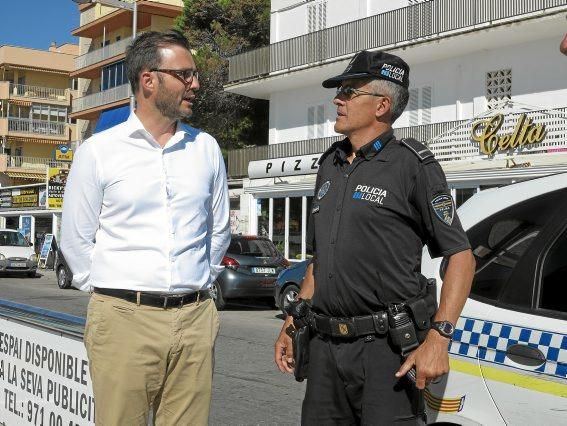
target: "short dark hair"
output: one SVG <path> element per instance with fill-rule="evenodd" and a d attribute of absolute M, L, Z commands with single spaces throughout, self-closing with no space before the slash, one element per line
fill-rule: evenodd
<path fill-rule="evenodd" d="M 145 69 L 159 68 L 161 61 L 161 56 L 160 49 L 169 45 L 178 45 L 190 51 L 190 46 L 188 41 L 184 34 L 176 30 L 171 30 L 163 32 L 150 31 L 139 34 L 134 40 L 132 44 L 127 47 L 126 52 L 125 64 L 128 78 L 130 82 L 133 94 L 136 94 L 139 88 L 139 75 Z"/>

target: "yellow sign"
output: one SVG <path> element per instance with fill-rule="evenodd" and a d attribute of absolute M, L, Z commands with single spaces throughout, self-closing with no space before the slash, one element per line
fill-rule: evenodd
<path fill-rule="evenodd" d="M 472 125 L 471 139 L 480 144 L 480 151 L 485 154 L 490 155 L 494 154 L 498 150 L 503 150 L 514 149 L 529 144 L 533 144 L 541 142 L 546 136 L 546 124 L 534 124 L 531 119 L 524 113 L 519 118 L 512 133 L 500 135 L 497 134 L 504 122 L 504 114 L 499 114 L 489 119 L 478 121 Z"/>
<path fill-rule="evenodd" d="M 73 151 L 70 149 L 66 150 L 66 152 L 64 152 L 58 148 L 57 150 L 56 148 L 56 160 L 59 161 L 72 161 L 73 159 Z"/>
<path fill-rule="evenodd" d="M 48 190 L 48 198 L 47 208 L 59 209 L 63 207 L 63 198 L 67 177 L 69 173 L 69 169 L 65 168 L 48 168 L 48 180 L 47 184 Z"/>

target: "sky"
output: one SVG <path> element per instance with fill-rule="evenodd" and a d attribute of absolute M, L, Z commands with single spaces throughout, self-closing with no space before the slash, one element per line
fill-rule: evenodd
<path fill-rule="evenodd" d="M 78 44 L 78 38 L 71 36 L 71 30 L 79 27 L 79 14 L 77 5 L 71 0 L 0 0 L 0 45 L 10 45 L 47 50 L 53 41 L 60 45 L 66 43 L 73 43 Z"/>

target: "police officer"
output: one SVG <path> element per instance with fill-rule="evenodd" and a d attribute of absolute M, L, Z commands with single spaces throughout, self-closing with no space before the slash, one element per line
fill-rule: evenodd
<path fill-rule="evenodd" d="M 456 214 L 443 171 L 429 150 L 416 140 L 397 140 L 391 126 L 404 110 L 408 100 L 409 67 L 401 58 L 387 53 L 362 51 L 355 56 L 342 74 L 324 81 L 323 88 L 337 88 L 334 101 L 337 111 L 335 131 L 347 137 L 334 144 L 321 157 L 310 218 L 310 227 L 314 256 L 307 270 L 299 298 L 311 299 L 313 315 L 306 393 L 302 409 L 302 425 L 354 424 L 422 424 L 426 421 L 422 391 L 428 382 L 448 372 L 448 346 L 453 330 L 470 290 L 475 264 L 467 237 Z M 421 319 L 414 330 L 426 324 L 421 342 L 408 349 L 394 344 L 394 328 L 388 308 L 404 312 L 410 301 L 418 300 L 424 289 L 423 278 L 420 274 L 421 252 L 425 244 L 433 257 L 445 256 L 448 260 L 439 306 L 432 321 Z M 288 316 L 275 345 L 275 360 L 281 372 L 293 372 L 293 355 L 289 329 L 294 319 Z"/>

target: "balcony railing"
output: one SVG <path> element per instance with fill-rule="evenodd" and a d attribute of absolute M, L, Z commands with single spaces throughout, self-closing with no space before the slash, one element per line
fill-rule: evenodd
<path fill-rule="evenodd" d="M 64 101 L 67 99 L 66 94 L 67 89 L 61 89 L 37 86 L 10 83 L 9 91 L 12 96 L 18 96 L 30 98 L 43 99 L 53 100 L 60 101 Z"/>
<path fill-rule="evenodd" d="M 39 120 L 12 118 L 8 118 L 8 131 L 13 132 L 37 134 L 51 136 L 61 136 L 65 135 L 66 123 L 60 122 L 54 122 Z"/>
<path fill-rule="evenodd" d="M 34 169 L 38 169 L 46 171 L 47 167 L 69 168 L 71 163 L 67 162 L 58 161 L 47 158 L 24 156 L 7 156 L 7 168 Z"/>
<path fill-rule="evenodd" d="M 279 42 L 229 58 L 229 72 L 228 81 L 232 82 L 315 63 L 320 63 L 333 58 L 338 58 L 361 50 L 382 48 L 437 38 L 449 34 L 453 35 L 462 31 L 477 27 L 483 28 L 495 22 L 522 20 L 533 14 L 555 13 L 565 9 L 567 0 L 432 0 L 409 6 Z"/>
<path fill-rule="evenodd" d="M 400 139 L 410 137 L 426 143 L 437 159 L 442 163 L 450 161 L 469 160 L 476 160 L 489 157 L 485 155 L 481 155 L 478 144 L 471 142 L 471 124 L 481 119 L 470 119 L 399 128 L 394 129 L 396 137 Z M 247 177 L 249 161 L 263 160 L 322 153 L 336 141 L 341 140 L 344 136 L 322 138 L 290 142 L 229 151 L 228 156 L 228 175 L 233 178 Z M 527 114 L 535 121 L 546 126 L 546 136 L 543 142 L 526 147 L 521 147 L 523 154 L 567 152 L 567 107 L 553 110 L 532 111 Z M 513 132 L 521 112 L 513 112 L 506 115 L 500 131 L 506 134 Z M 501 156 L 505 154 L 495 154 Z"/>
<path fill-rule="evenodd" d="M 97 107 L 108 104 L 128 98 L 130 94 L 129 84 L 125 84 L 111 89 L 74 99 L 72 103 L 72 113 L 77 112 Z"/>
<path fill-rule="evenodd" d="M 118 9 L 111 9 L 110 7 L 106 7 L 103 9 L 99 9 L 95 6 L 85 11 L 80 14 L 80 26 L 86 25 L 96 20 L 113 12 Z M 118 0 L 125 3 L 132 3 L 137 0 Z M 97 8 L 100 11 L 97 15 Z"/>
<path fill-rule="evenodd" d="M 131 43 L 132 39 L 133 38 L 129 37 L 114 43 L 92 51 L 80 56 L 75 59 L 75 71 L 89 66 L 121 54 L 125 52 L 127 46 Z"/>

